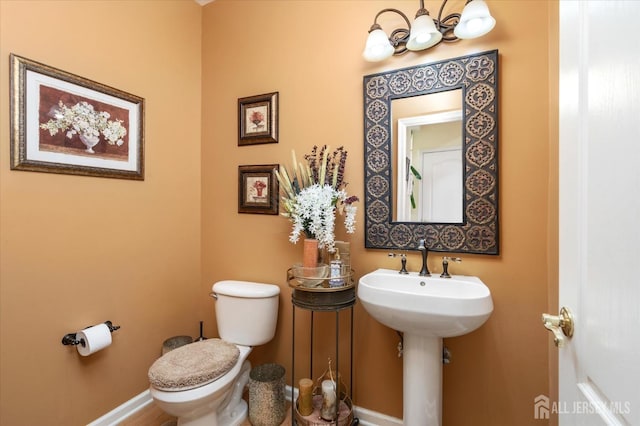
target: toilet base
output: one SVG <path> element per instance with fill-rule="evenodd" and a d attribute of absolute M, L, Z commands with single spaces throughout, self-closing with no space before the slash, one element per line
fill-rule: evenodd
<path fill-rule="evenodd" d="M 222 413 L 212 413 L 194 420 L 178 419 L 177 426 L 225 426 L 239 426 L 248 418 L 248 405 L 246 401 L 241 400 L 233 411 L 226 410 Z"/>
<path fill-rule="evenodd" d="M 248 405 L 245 400 L 241 400 L 237 405 L 235 410 L 231 411 L 225 410 L 217 419 L 219 425 L 236 426 L 240 425 L 247 419 L 248 415 Z"/>
<path fill-rule="evenodd" d="M 213 412 L 204 416 L 202 416 L 196 419 L 191 420 L 191 419 L 178 418 L 177 422 L 177 426 L 218 426 L 217 419 L 217 413 Z"/>
<path fill-rule="evenodd" d="M 245 348 L 241 361 L 240 373 L 229 372 L 236 377 L 230 385 L 216 394 L 212 394 L 204 400 L 194 400 L 190 406 L 189 402 L 169 405 L 166 398 L 172 394 L 165 394 L 160 400 L 154 397 L 159 407 L 170 414 L 177 416 L 177 426 L 240 426 L 248 417 L 248 404 L 242 397 L 243 392 L 248 383 L 251 366 L 249 361 L 245 360 L 251 348 Z M 152 396 L 154 395 L 152 387 Z"/>

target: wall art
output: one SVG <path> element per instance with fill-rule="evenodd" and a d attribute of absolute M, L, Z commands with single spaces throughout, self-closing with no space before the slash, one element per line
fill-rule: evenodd
<path fill-rule="evenodd" d="M 275 172 L 279 166 L 275 163 L 270 165 L 243 165 L 239 166 L 238 183 L 239 188 L 238 193 L 238 213 L 250 213 L 278 215 L 278 210 L 279 188 Z"/>
<path fill-rule="evenodd" d="M 140 180 L 144 180 L 144 99 L 117 89 L 11 53 L 10 57 L 11 139 L 11 169 L 18 170 Z"/>
<path fill-rule="evenodd" d="M 238 146 L 272 143 L 278 143 L 278 92 L 274 92 L 260 95 L 242 98 L 238 99 L 238 123 L 239 127 Z"/>

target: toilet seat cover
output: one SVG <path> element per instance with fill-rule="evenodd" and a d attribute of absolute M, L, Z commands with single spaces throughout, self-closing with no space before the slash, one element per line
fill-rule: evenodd
<path fill-rule="evenodd" d="M 149 381 L 156 389 L 170 391 L 181 391 L 196 388 L 211 383 L 228 372 L 237 362 L 240 352 L 236 345 L 217 338 L 204 340 L 185 345 L 169 352 L 162 356 L 153 363 L 148 372 Z"/>

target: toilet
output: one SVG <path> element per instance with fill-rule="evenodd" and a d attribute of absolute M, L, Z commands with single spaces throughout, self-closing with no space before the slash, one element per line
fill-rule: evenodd
<path fill-rule="evenodd" d="M 182 346 L 167 353 L 154 362 L 149 370 L 150 392 L 156 404 L 167 413 L 177 417 L 179 426 L 238 426 L 247 418 L 248 405 L 241 397 L 248 382 L 251 366 L 247 358 L 253 347 L 267 343 L 274 338 L 277 320 L 280 289 L 277 285 L 242 281 L 226 280 L 214 283 L 212 296 L 216 299 L 215 311 L 220 338 L 202 340 Z"/>

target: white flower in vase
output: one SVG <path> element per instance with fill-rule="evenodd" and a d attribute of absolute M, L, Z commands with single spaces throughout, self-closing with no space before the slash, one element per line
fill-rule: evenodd
<path fill-rule="evenodd" d="M 58 105 L 51 108 L 48 114 L 51 118 L 48 122 L 40 125 L 41 129 L 48 130 L 51 136 L 55 135 L 60 131 L 66 132 L 66 137 L 70 139 L 76 134 L 87 147 L 87 152 L 94 153 L 93 148 L 100 140 L 101 134 L 109 144 L 120 146 L 124 144 L 123 139 L 127 132 L 120 119 L 113 120 L 109 120 L 110 114 L 105 111 L 96 111 L 92 105 L 85 101 L 81 101 L 70 107 L 59 101 Z"/>

